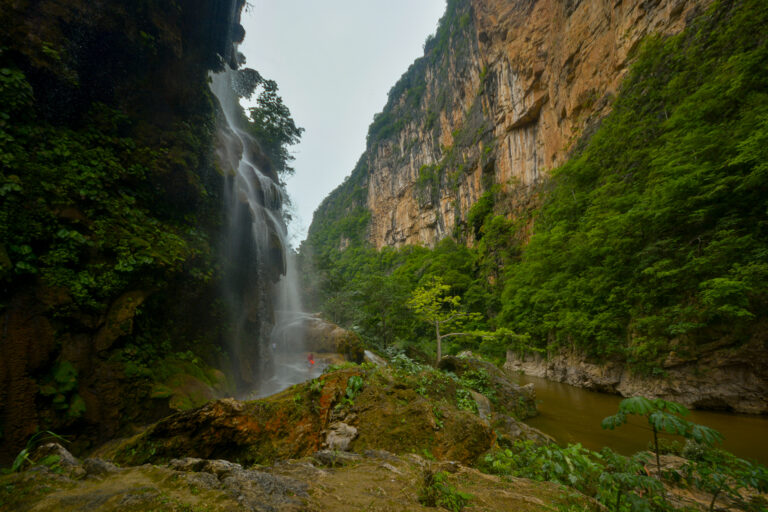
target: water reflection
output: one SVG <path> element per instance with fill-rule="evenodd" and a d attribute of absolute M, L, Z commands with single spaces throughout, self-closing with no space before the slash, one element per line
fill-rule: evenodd
<path fill-rule="evenodd" d="M 525 422 L 556 438 L 559 443 L 580 443 L 587 448 L 594 450 L 607 446 L 623 454 L 630 454 L 646 448 L 651 436 L 650 428 L 644 418 L 632 417 L 627 425 L 613 431 L 603 430 L 599 424 L 604 417 L 615 414 L 622 397 L 615 395 L 594 392 L 532 376 L 519 375 L 519 384 L 534 383 L 540 415 Z M 768 464 L 768 417 L 703 411 L 692 411 L 689 420 L 718 430 L 726 437 L 722 447 L 740 457 Z"/>

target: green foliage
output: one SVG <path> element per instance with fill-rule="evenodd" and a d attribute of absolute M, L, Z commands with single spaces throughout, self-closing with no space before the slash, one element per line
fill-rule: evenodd
<path fill-rule="evenodd" d="M 309 384 L 309 390 L 312 395 L 319 395 L 322 391 L 325 384 L 324 380 L 318 378 L 310 381 Z"/>
<path fill-rule="evenodd" d="M 625 399 L 620 402 L 617 414 L 604 418 L 601 424 L 604 429 L 614 429 L 626 423 L 629 415 L 645 416 L 651 428 L 653 436 L 654 448 L 656 454 L 657 472 L 661 479 L 661 466 L 659 457 L 660 453 L 658 435 L 660 431 L 694 440 L 695 442 L 709 446 L 722 441 L 723 436 L 714 429 L 687 421 L 682 417 L 690 413 L 684 406 L 675 402 L 658 399 L 649 399 L 639 396 Z"/>
<path fill-rule="evenodd" d="M 640 369 L 653 370 L 666 354 L 670 339 L 680 340 L 682 350 L 692 350 L 727 331 L 739 339 L 766 310 L 766 267 L 764 263 L 768 245 L 762 219 L 766 208 L 765 146 L 758 147 L 757 140 L 765 140 L 768 125 L 765 66 L 768 61 L 768 41 L 747 36 L 768 23 L 768 9 L 763 2 L 746 0 L 737 2 L 717 2 L 680 35 L 669 38 L 649 37 L 639 54 L 609 116 L 576 157 L 554 172 L 552 186 L 536 221 L 536 231 L 517 266 L 509 270 L 504 293 L 503 321 L 515 330 L 531 334 L 538 344 L 571 345 L 595 356 L 620 355 Z"/>
<path fill-rule="evenodd" d="M 459 385 L 473 390 L 487 397 L 492 402 L 496 402 L 496 391 L 490 382 L 490 378 L 486 370 L 482 368 L 471 369 L 463 373 L 458 380 Z"/>
<path fill-rule="evenodd" d="M 456 390 L 456 404 L 459 409 L 468 411 L 476 414 L 478 411 L 478 406 L 472 395 L 469 390 L 461 388 Z"/>
<path fill-rule="evenodd" d="M 188 216 L 196 206 L 192 201 L 188 211 L 170 211 L 159 175 L 172 171 L 173 163 L 163 151 L 147 146 L 124 133 L 131 131 L 131 122 L 123 113 L 95 103 L 78 129 L 52 125 L 36 118 L 32 103 L 31 88 L 20 71 L 4 68 L 0 75 L 0 92 L 5 100 L 0 111 L 0 196 L 0 241 L 13 265 L 14 273 L 4 279 L 20 286 L 30 274 L 39 275 L 47 286 L 65 289 L 72 301 L 65 307 L 83 309 L 89 313 L 103 311 L 111 300 L 130 286 L 159 286 L 176 274 L 187 273 L 192 280 L 204 281 L 210 278 L 210 248 L 195 219 Z M 178 127 L 179 141 L 166 141 L 187 165 L 191 163 L 192 149 L 182 146 L 199 144 L 200 134 L 190 127 Z"/>
<path fill-rule="evenodd" d="M 426 469 L 423 474 L 423 478 L 422 483 L 419 489 L 418 501 L 423 505 L 429 507 L 440 507 L 453 512 L 458 512 L 464 509 L 473 497 L 472 495 L 458 490 L 453 486 L 448 483 L 448 475 L 444 471 L 436 472 Z"/>
<path fill-rule="evenodd" d="M 403 353 L 399 353 L 391 358 L 389 362 L 396 372 L 407 375 L 415 375 L 424 371 L 429 368 L 413 360 Z"/>
<path fill-rule="evenodd" d="M 343 403 L 348 405 L 352 405 L 356 396 L 361 390 L 363 386 L 364 382 L 362 377 L 358 375 L 355 375 L 348 378 L 347 385 L 345 395 L 343 398 Z"/>
<path fill-rule="evenodd" d="M 680 354 L 694 357 L 703 345 L 728 337 L 735 345 L 745 342 L 768 312 L 768 237 L 764 218 L 768 205 L 768 78 L 768 41 L 750 36 L 768 23 L 768 7 L 756 0 L 741 0 L 715 3 L 677 37 L 649 37 L 642 46 L 608 116 L 592 136 L 580 142 L 572 159 L 552 173 L 552 180 L 541 189 L 544 204 L 533 212 L 517 212 L 513 222 L 504 208 L 508 202 L 498 188 L 489 188 L 467 214 L 467 226 L 477 242 L 469 249 L 444 239 L 432 250 L 416 247 L 375 251 L 364 242 L 370 214 L 366 209 L 368 162 L 361 160 L 350 178 L 317 211 L 303 255 L 315 265 L 305 269 L 311 301 L 335 321 L 354 328 L 369 344 L 409 346 L 432 355 L 429 327 L 402 305 L 433 276 L 441 277 L 453 296 L 460 296 L 467 310 L 484 316 L 470 327 L 492 333 L 507 328 L 514 336 L 464 337 L 445 340 L 448 353 L 470 348 L 498 360 L 507 352 L 575 350 L 598 359 L 621 359 L 636 371 L 659 374 L 672 342 Z M 421 169 L 419 180 L 426 191 L 448 182 L 454 166 L 443 161 Z M 431 56 L 452 37 L 452 31 L 438 30 L 438 36 L 429 40 L 425 51 Z M 444 27 L 461 17 L 462 1 L 449 6 Z M 421 84 L 412 76 L 392 91 L 398 95 Z M 394 100 L 385 111 L 391 124 L 400 119 Z M 473 129 L 457 131 L 456 137 L 475 137 L 474 123 L 466 123 Z M 437 105 L 428 105 L 426 112 L 441 112 Z"/>
<path fill-rule="evenodd" d="M 484 456 L 480 463 L 482 469 L 492 474 L 509 475 L 543 481 L 551 481 L 573 488 L 586 495 L 594 498 L 616 512 L 623 511 L 672 510 L 670 506 L 663 500 L 664 490 L 661 482 L 644 474 L 643 465 L 638 457 L 624 457 L 606 448 L 599 452 L 590 451 L 577 444 L 562 448 L 554 444 L 544 445 L 537 445 L 529 441 L 516 441 L 511 448 L 490 453 Z"/>
<path fill-rule="evenodd" d="M 751 499 L 746 499 L 742 491 L 748 489 L 762 493 L 768 492 L 768 469 L 764 466 L 741 459 L 721 450 L 705 450 L 701 457 L 687 462 L 682 470 L 685 478 L 688 483 L 712 495 L 709 510 L 713 511 L 718 498 L 724 497 L 730 501 L 735 502 L 740 510 L 751 511 L 765 510 L 768 503 L 763 496 L 755 496 Z"/>
<path fill-rule="evenodd" d="M 483 237 L 481 230 L 487 217 L 492 214 L 495 204 L 495 195 L 493 190 L 488 190 L 481 195 L 479 199 L 472 205 L 467 215 L 467 223 L 470 227 L 476 239 L 478 240 Z"/>
<path fill-rule="evenodd" d="M 446 333 L 442 329 L 461 330 L 467 322 L 478 321 L 481 315 L 460 310 L 461 304 L 461 297 L 448 295 L 451 287 L 443 283 L 439 277 L 433 277 L 429 282 L 413 291 L 406 305 L 412 310 L 418 318 L 435 328 L 435 336 L 437 351 L 437 363 L 440 359 L 442 354 L 442 340 L 446 337 L 471 335 L 468 333 L 460 332 Z"/>
<path fill-rule="evenodd" d="M 35 448 L 47 442 L 53 441 L 58 442 L 66 442 L 66 439 L 51 431 L 39 431 L 31 436 L 22 450 L 17 455 L 12 463 L 9 472 L 20 472 L 26 465 L 35 463 L 36 461 L 32 460 L 31 455 Z M 42 464 L 51 467 L 55 466 L 59 461 L 49 457 L 38 462 Z"/>
<path fill-rule="evenodd" d="M 249 133 L 257 140 L 277 172 L 288 175 L 293 174 L 294 169 L 288 165 L 294 158 L 288 151 L 287 147 L 298 143 L 304 129 L 297 127 L 282 99 L 277 93 L 278 89 L 277 82 L 270 80 L 260 80 L 261 89 L 258 95 L 255 106 L 249 109 L 250 119 L 247 125 Z"/>
<path fill-rule="evenodd" d="M 52 397 L 52 404 L 55 410 L 65 411 L 68 419 L 75 419 L 83 415 L 86 408 L 85 403 L 81 396 L 77 393 L 77 388 L 78 372 L 70 362 L 66 361 L 59 361 L 53 368 L 49 376 L 44 380 L 39 389 L 40 394 L 47 397 Z"/>

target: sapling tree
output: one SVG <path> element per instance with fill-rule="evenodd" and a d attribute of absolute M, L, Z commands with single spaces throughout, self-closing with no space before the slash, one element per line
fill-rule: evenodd
<path fill-rule="evenodd" d="M 479 319 L 480 314 L 467 312 L 461 309 L 461 297 L 448 294 L 451 286 L 444 284 L 440 278 L 432 278 L 427 284 L 416 289 L 407 303 L 408 307 L 413 310 L 418 318 L 434 326 L 436 343 L 437 363 L 442 358 L 442 340 L 449 337 L 458 336 L 472 336 L 476 333 L 462 331 L 468 321 Z M 446 328 L 453 329 L 447 333 L 443 333 Z"/>
<path fill-rule="evenodd" d="M 695 460 L 689 460 L 682 468 L 684 476 L 688 482 L 712 495 L 709 507 L 709 511 L 714 511 L 716 502 L 719 497 L 724 496 L 738 504 L 739 509 L 746 510 L 765 510 L 768 504 L 762 496 L 755 497 L 752 502 L 747 502 L 742 494 L 742 489 L 751 488 L 763 493 L 768 492 L 768 469 L 764 466 L 738 458 L 727 452 L 720 450 L 708 450 Z"/>
<path fill-rule="evenodd" d="M 661 468 L 659 452 L 658 436 L 660 432 L 666 432 L 670 434 L 679 435 L 705 445 L 709 446 L 722 441 L 723 437 L 718 431 L 705 426 L 693 423 L 682 417 L 689 414 L 688 409 L 682 405 L 675 402 L 658 399 L 650 399 L 643 397 L 633 397 L 621 401 L 617 414 L 604 418 L 601 424 L 602 428 L 611 430 L 625 424 L 629 415 L 645 416 L 652 430 L 657 466 L 657 476 L 661 480 Z"/>
<path fill-rule="evenodd" d="M 639 459 L 638 455 L 631 457 L 624 457 L 605 447 L 599 454 L 600 461 L 604 464 L 599 479 L 600 486 L 599 491 L 599 499 L 609 507 L 612 503 L 614 512 L 621 512 L 622 500 L 629 504 L 630 510 L 647 510 L 649 506 L 649 499 L 654 495 L 659 495 L 663 493 L 663 484 L 655 478 L 646 475 L 642 470 L 643 466 Z"/>

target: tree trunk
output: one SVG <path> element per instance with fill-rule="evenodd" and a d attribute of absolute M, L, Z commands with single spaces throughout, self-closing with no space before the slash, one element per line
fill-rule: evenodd
<path fill-rule="evenodd" d="M 436 332 L 437 352 L 436 368 L 442 356 L 441 343 L 442 338 L 440 332 L 440 328 L 439 323 L 437 320 L 435 323 Z"/>
<path fill-rule="evenodd" d="M 718 496 L 722 489 L 722 486 L 719 486 L 715 491 L 712 498 L 709 509 L 710 512 L 713 512 L 714 510 L 715 503 Z"/>
<path fill-rule="evenodd" d="M 659 449 L 658 440 L 658 435 L 657 431 L 655 427 L 653 427 L 653 433 L 655 448 L 657 468 L 657 476 L 660 481 L 662 479 L 660 461 Z"/>
<path fill-rule="evenodd" d="M 388 344 L 388 337 L 386 321 L 386 310 L 382 310 L 381 314 L 382 326 L 382 332 L 383 338 L 386 344 Z"/>

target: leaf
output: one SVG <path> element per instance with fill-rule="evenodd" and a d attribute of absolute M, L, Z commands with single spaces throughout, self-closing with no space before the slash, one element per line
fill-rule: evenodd
<path fill-rule="evenodd" d="M 681 419 L 673 415 L 663 411 L 655 411 L 648 416 L 648 421 L 657 431 L 665 431 L 669 433 L 684 436 L 688 433 L 689 426 L 689 422 Z"/>
<path fill-rule="evenodd" d="M 702 425 L 694 424 L 692 427 L 688 437 L 692 438 L 697 442 L 710 446 L 716 443 L 722 442 L 724 438 L 722 434 L 716 430 Z"/>
<path fill-rule="evenodd" d="M 29 451 L 26 447 L 19 452 L 19 453 L 15 459 L 11 467 L 11 472 L 17 472 L 21 469 L 25 462 L 29 461 Z"/>
<path fill-rule="evenodd" d="M 625 424 L 627 420 L 626 414 L 620 412 L 615 415 L 604 418 L 601 423 L 601 428 L 612 430 L 620 426 Z"/>
<path fill-rule="evenodd" d="M 45 457 L 38 462 L 38 464 L 51 468 L 58 464 L 61 460 L 60 455 L 52 454 Z"/>
<path fill-rule="evenodd" d="M 623 399 L 619 406 L 619 411 L 625 413 L 631 414 L 646 415 L 657 409 L 653 401 L 640 396 Z"/>
<path fill-rule="evenodd" d="M 689 410 L 684 406 L 676 402 L 659 399 L 655 399 L 653 402 L 654 406 L 659 410 L 665 410 L 671 413 L 680 415 L 685 416 L 689 414 Z"/>

